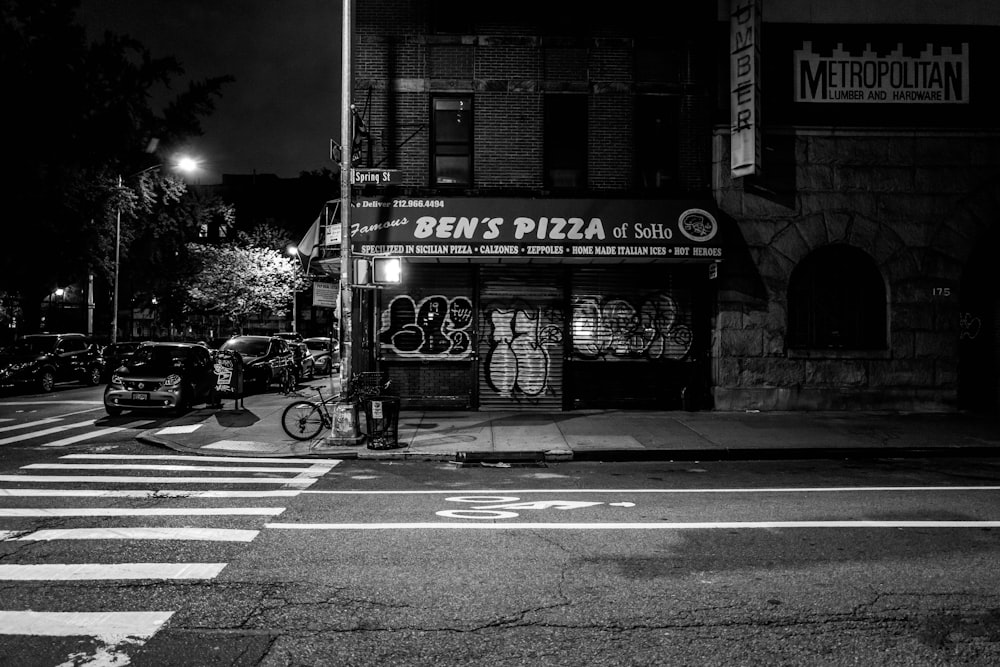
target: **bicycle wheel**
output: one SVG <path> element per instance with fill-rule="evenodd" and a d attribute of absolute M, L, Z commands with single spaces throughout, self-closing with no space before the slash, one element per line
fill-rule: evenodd
<path fill-rule="evenodd" d="M 326 425 L 325 415 L 316 403 L 305 401 L 298 401 L 288 405 L 283 411 L 281 419 L 283 430 L 292 438 L 298 440 L 309 440 L 315 438 Z"/>

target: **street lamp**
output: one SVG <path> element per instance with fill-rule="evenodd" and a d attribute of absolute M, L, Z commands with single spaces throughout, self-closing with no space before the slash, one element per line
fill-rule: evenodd
<path fill-rule="evenodd" d="M 292 332 L 297 332 L 297 290 L 293 285 L 292 294 L 292 311 L 291 328 Z M 293 245 L 289 245 L 285 252 L 294 257 L 297 257 L 299 252 L 297 247 Z"/>
<path fill-rule="evenodd" d="M 111 344 L 117 343 L 119 291 L 120 245 L 121 237 L 121 218 L 122 206 L 119 198 L 116 215 L 116 233 L 113 290 L 113 306 L 111 332 Z M 198 169 L 199 162 L 194 158 L 184 156 L 177 158 L 173 169 L 186 173 L 192 173 Z M 129 179 L 162 168 L 163 165 L 157 164 L 129 175 Z M 119 192 L 123 186 L 123 177 L 118 175 L 118 185 Z"/>

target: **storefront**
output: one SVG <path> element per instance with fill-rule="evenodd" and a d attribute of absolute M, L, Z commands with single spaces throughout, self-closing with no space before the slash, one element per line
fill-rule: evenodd
<path fill-rule="evenodd" d="M 352 211 L 351 241 L 354 257 L 396 256 L 403 259 L 402 283 L 364 292 L 362 344 L 379 368 L 389 373 L 406 406 L 491 410 L 557 410 L 610 407 L 657 409 L 707 407 L 715 276 L 732 234 L 710 203 L 664 200 L 446 198 L 425 200 L 373 198 L 356 200 Z"/>

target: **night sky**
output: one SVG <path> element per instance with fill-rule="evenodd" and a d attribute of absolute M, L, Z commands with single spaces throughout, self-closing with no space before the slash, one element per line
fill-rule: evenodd
<path fill-rule="evenodd" d="M 339 140 L 340 58 L 340 2 L 326 0 L 81 0 L 78 16 L 93 41 L 106 30 L 135 37 L 156 57 L 175 56 L 186 72 L 175 84 L 180 89 L 190 80 L 232 74 L 237 80 L 225 86 L 214 113 L 203 121 L 204 136 L 192 139 L 192 150 L 203 160 L 204 172 L 198 179 L 202 184 L 218 183 L 222 174 L 276 174 L 289 179 L 300 172 L 334 166 L 329 159 L 329 139 Z"/>

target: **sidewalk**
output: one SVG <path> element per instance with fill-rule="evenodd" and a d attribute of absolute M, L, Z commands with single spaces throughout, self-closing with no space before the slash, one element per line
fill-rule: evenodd
<path fill-rule="evenodd" d="M 200 408 L 136 437 L 141 442 L 201 455 L 230 456 L 437 460 L 474 463 L 497 462 L 591 460 L 721 460 L 930 456 L 1000 456 L 1000 418 L 941 413 L 833 412 L 672 412 L 597 410 L 549 413 L 401 411 L 398 426 L 399 449 L 370 449 L 363 443 L 356 446 L 330 446 L 327 431 L 314 441 L 297 442 L 286 435 L 279 424 L 282 411 L 295 397 L 273 392 L 246 397 L 243 410 L 233 410 L 233 401 L 226 401 L 223 410 Z M 307 384 L 322 387 L 326 396 L 331 380 L 317 380 Z M 313 389 L 299 388 L 301 398 L 315 397 Z M 359 410 L 363 432 L 364 412 Z"/>

